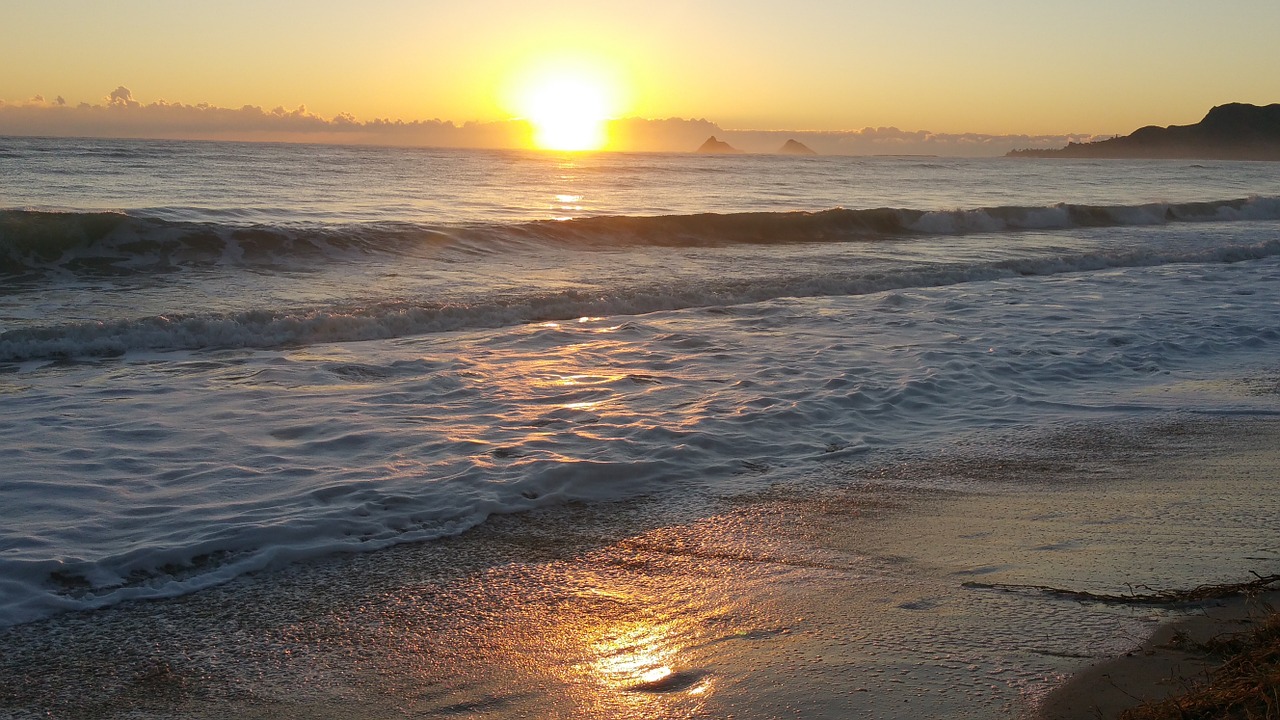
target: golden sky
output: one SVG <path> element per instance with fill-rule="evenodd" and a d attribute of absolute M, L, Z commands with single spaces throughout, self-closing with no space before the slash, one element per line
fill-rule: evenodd
<path fill-rule="evenodd" d="M 324 118 L 347 112 L 359 119 L 494 121 L 528 114 L 518 99 L 530 67 L 558 64 L 586 68 L 610 83 L 609 113 L 616 116 L 707 118 L 727 129 L 837 130 L 887 126 L 947 133 L 1126 133 L 1144 124 L 1195 123 L 1212 105 L 1235 101 L 1263 104 L 1280 101 L 1280 66 L 1274 51 L 1280 4 L 1274 0 L 1040 0 L 739 0 L 735 2 L 470 0 L 453 4 L 428 0 L 225 0 L 215 3 L 178 0 L 4 0 L 0 5 L 0 100 L 19 103 L 36 95 L 94 104 L 122 84 L 139 99 L 232 107 L 305 107 Z"/>

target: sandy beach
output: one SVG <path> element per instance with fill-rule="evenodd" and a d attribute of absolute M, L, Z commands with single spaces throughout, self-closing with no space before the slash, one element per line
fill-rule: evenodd
<path fill-rule="evenodd" d="M 1204 652 L 1201 646 L 1208 641 L 1247 633 L 1257 627 L 1262 619 L 1275 612 L 1280 602 L 1280 592 L 1273 591 L 1207 603 L 1197 603 L 1183 607 L 1186 616 L 1162 625 L 1141 647 L 1083 669 L 1048 694 L 1041 705 L 1039 717 L 1043 720 L 1079 720 L 1114 717 L 1138 704 L 1176 697 L 1205 684 L 1210 673 L 1226 660 Z"/>
<path fill-rule="evenodd" d="M 1054 696 L 1049 692 L 1090 665 L 1135 651 L 1158 629 L 1182 618 L 1217 614 L 1215 603 L 1169 609 L 1080 603 L 1033 591 L 1011 592 L 965 586 L 966 582 L 1046 585 L 1101 593 L 1236 581 L 1280 569 L 1273 523 L 1280 496 L 1280 421 L 1208 418 L 1164 423 L 1138 431 L 1091 427 L 1022 440 L 1017 453 L 958 448 L 952 456 L 844 471 L 843 484 L 724 500 L 717 508 L 673 508 L 643 501 L 503 516 L 457 538 L 301 565 L 171 600 L 136 603 L 10 628 L 0 635 L 0 715 L 11 718 L 733 717 L 737 718 L 950 717 L 961 718 L 1094 717 L 1094 703 L 1110 708 L 1099 687 L 1127 682 L 1109 670 Z M 956 490 L 933 490 L 941 477 Z"/>
<path fill-rule="evenodd" d="M 1280 66 L 1274 59 L 1280 0 L 1082 7 L 1077 3 L 701 3 L 329 2 L 197 3 L 0 1 L 0 228 L 0 720 L 1174 720 L 1280 716 L 1280 154 Z"/>

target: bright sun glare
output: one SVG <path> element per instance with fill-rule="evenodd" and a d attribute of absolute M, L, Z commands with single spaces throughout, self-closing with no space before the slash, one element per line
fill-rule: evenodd
<path fill-rule="evenodd" d="M 548 67 L 522 81 L 517 102 L 519 112 L 534 126 L 534 143 L 541 149 L 568 151 L 596 150 L 604 146 L 606 141 L 605 124 L 613 108 L 613 92 L 606 79 L 586 71 L 561 67 Z"/>

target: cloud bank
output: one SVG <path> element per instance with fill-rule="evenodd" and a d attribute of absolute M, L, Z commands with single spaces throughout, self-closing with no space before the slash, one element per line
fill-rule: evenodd
<path fill-rule="evenodd" d="M 120 86 L 107 95 L 100 104 L 69 105 L 60 97 L 50 102 L 39 96 L 22 103 L 0 102 L 0 134 L 58 136 L 338 143 L 457 147 L 526 147 L 531 130 L 524 122 L 472 123 L 461 125 L 439 120 L 410 121 L 379 119 L 360 121 L 345 112 L 328 119 L 311 112 L 303 106 L 291 110 L 280 106 L 270 110 L 248 104 L 239 108 L 225 108 L 203 103 L 192 105 L 161 100 L 145 104 L 135 99 L 128 87 Z"/>
<path fill-rule="evenodd" d="M 203 103 L 192 105 L 161 100 L 148 103 L 138 101 L 127 87 L 121 86 L 107 94 L 99 104 L 68 104 L 61 96 L 49 101 L 40 95 L 24 102 L 0 102 L 0 135 L 19 135 L 330 143 L 472 148 L 530 148 L 533 128 L 523 120 L 459 123 L 437 119 L 408 121 L 385 119 L 359 120 L 346 112 L 326 119 L 301 106 L 291 110 L 280 106 L 270 110 L 250 105 L 230 109 Z M 706 119 L 652 119 L 630 118 L 610 121 L 607 128 L 610 150 L 683 152 L 695 150 L 708 136 L 715 135 L 746 152 L 776 152 L 787 139 L 794 138 L 822 154 L 855 155 L 919 154 L 957 156 L 999 156 L 1013 148 L 1065 146 L 1069 142 L 1088 142 L 1102 138 L 1085 134 L 1041 136 L 930 133 L 886 127 L 836 132 L 727 130 Z"/>

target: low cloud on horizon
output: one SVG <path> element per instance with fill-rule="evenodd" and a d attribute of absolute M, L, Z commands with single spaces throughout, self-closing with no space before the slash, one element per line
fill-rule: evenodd
<path fill-rule="evenodd" d="M 69 104 L 60 96 L 48 101 L 42 95 L 23 102 L 0 101 L 0 135 L 300 142 L 470 148 L 530 148 L 533 128 L 523 120 L 456 123 L 439 119 L 406 121 L 385 119 L 359 120 L 345 112 L 327 119 L 300 106 L 292 111 L 280 106 L 270 110 L 251 105 L 228 109 L 204 103 L 193 105 L 161 100 L 143 104 L 124 86 L 119 86 L 96 104 Z M 711 134 L 745 152 L 776 152 L 787 139 L 797 139 L 821 154 L 847 155 L 919 154 L 953 156 L 996 156 L 1017 148 L 1057 148 L 1072 142 L 1088 142 L 1109 137 L 1084 134 L 1054 135 L 995 135 L 976 133 L 936 133 L 884 127 L 844 131 L 729 130 L 706 119 L 655 119 L 629 118 L 609 121 L 608 130 L 611 150 L 684 152 L 696 149 Z"/>

